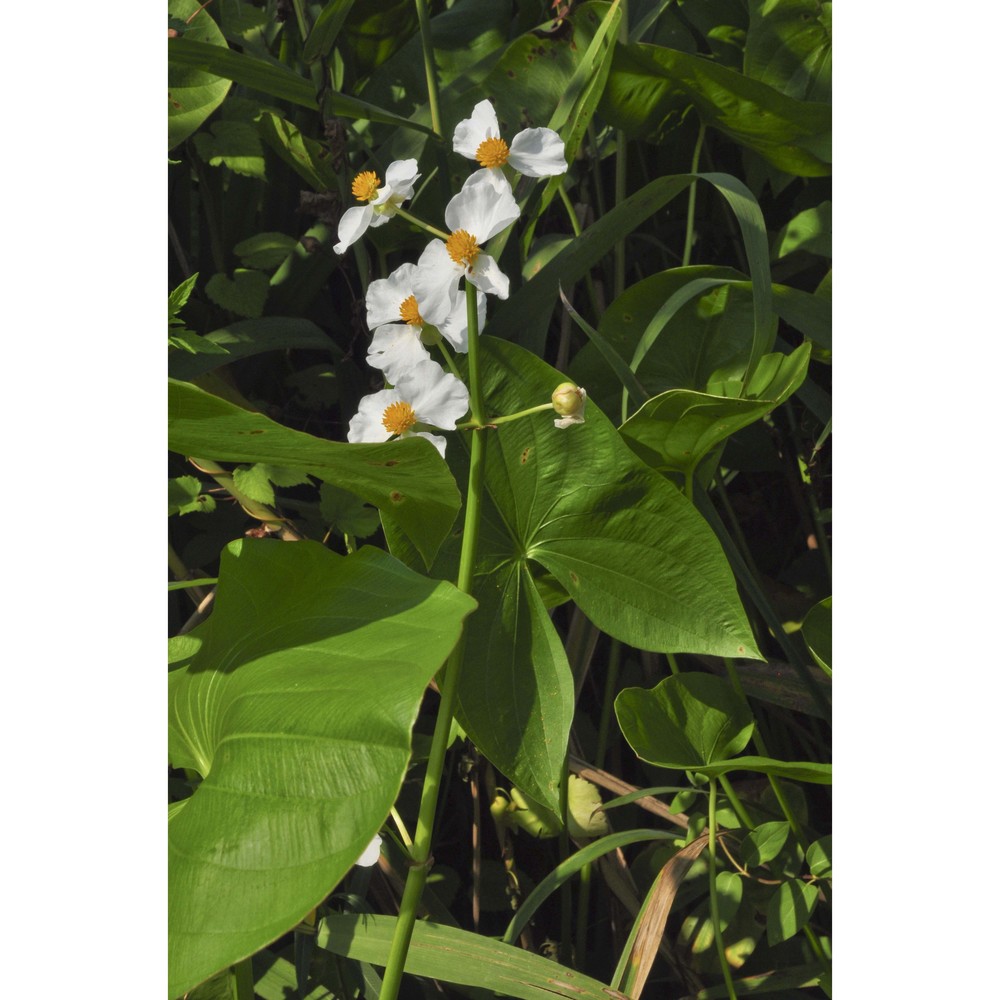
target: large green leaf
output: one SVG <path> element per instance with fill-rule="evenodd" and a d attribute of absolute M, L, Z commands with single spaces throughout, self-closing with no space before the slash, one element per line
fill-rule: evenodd
<path fill-rule="evenodd" d="M 432 979 L 494 990 L 498 995 L 526 1000 L 551 1000 L 554 996 L 574 1000 L 629 1000 L 622 993 L 542 956 L 464 930 L 418 920 L 404 965 L 408 973 Z M 398 918 L 381 915 L 339 914 L 324 918 L 317 924 L 317 943 L 323 948 L 361 961 L 385 966 Z"/>
<path fill-rule="evenodd" d="M 715 447 L 736 431 L 758 420 L 790 397 L 806 377 L 811 345 L 804 343 L 790 355 L 772 354 L 764 356 L 751 385 L 749 397 L 740 397 L 741 383 L 735 380 L 716 384 L 714 394 L 682 389 L 670 390 L 648 401 L 621 426 L 621 433 L 636 453 L 653 468 L 690 475 L 702 459 Z"/>
<path fill-rule="evenodd" d="M 742 750 L 750 740 L 754 726 L 753 716 L 746 703 L 726 680 L 701 673 L 683 673 L 668 677 L 651 689 L 632 687 L 623 689 L 615 699 L 615 711 L 622 731 L 632 748 L 640 758 L 667 768 L 701 770 L 705 765 L 728 759 Z"/>
<path fill-rule="evenodd" d="M 335 346 L 328 336 L 314 323 L 306 319 L 291 317 L 266 317 L 235 322 L 208 334 L 205 339 L 216 346 L 225 348 L 225 354 L 192 354 L 182 350 L 171 351 L 168 357 L 168 369 L 171 377 L 181 380 L 193 379 L 224 364 L 270 350 L 284 350 L 292 348 L 310 348 L 316 350 L 336 350 Z"/>
<path fill-rule="evenodd" d="M 633 136 L 653 139 L 661 136 L 668 125 L 677 124 L 687 108 L 693 106 L 704 123 L 725 133 L 729 138 L 761 154 L 773 167 L 798 176 L 825 176 L 830 174 L 831 142 L 831 108 L 829 104 L 792 98 L 767 84 L 704 57 L 652 44 L 618 45 L 600 109 L 610 123 Z"/>
<path fill-rule="evenodd" d="M 468 625 L 468 661 L 460 681 L 458 712 L 462 726 L 485 755 L 519 787 L 550 808 L 558 810 L 558 783 L 574 706 L 572 680 L 563 650 L 544 608 L 539 577 L 545 571 L 597 626 L 614 637 L 646 650 L 704 652 L 741 657 L 759 657 L 727 563 L 709 527 L 673 486 L 638 460 L 600 410 L 589 406 L 584 424 L 554 429 L 551 411 L 489 429 L 485 470 L 487 491 L 474 591 L 481 608 Z M 545 401 L 565 377 L 519 346 L 487 337 L 482 339 L 485 400 L 489 415 L 508 414 Z M 453 579 L 460 540 L 452 539 L 443 547 L 431 574 Z M 386 532 L 395 553 L 406 555 L 396 533 Z M 458 481 L 465 481 L 455 448 L 454 462 Z"/>
<path fill-rule="evenodd" d="M 231 85 L 230 80 L 216 74 L 170 60 L 168 64 L 168 148 L 173 148 L 194 132 L 223 101 Z M 202 45 L 227 51 L 226 39 L 209 13 L 199 10 L 203 5 L 196 0 L 169 0 L 168 9 L 170 15 L 184 21 L 191 19 L 184 32 L 183 38 Z"/>
<path fill-rule="evenodd" d="M 712 777 L 735 771 L 751 771 L 813 783 L 831 784 L 830 764 L 807 762 L 786 762 L 758 756 L 735 756 L 749 743 L 754 727 L 753 716 L 744 698 L 737 694 L 728 680 L 701 673 L 683 673 L 668 677 L 651 689 L 629 687 L 620 692 L 615 701 L 615 712 L 622 732 L 638 757 L 660 767 L 693 771 Z"/>
<path fill-rule="evenodd" d="M 654 396 L 669 389 L 688 389 L 704 392 L 711 381 L 742 376 L 752 348 L 754 319 L 750 284 L 740 272 L 728 267 L 698 266 L 676 268 L 651 275 L 626 289 L 601 315 L 598 330 L 609 346 L 629 363 L 645 389 Z M 599 405 L 617 415 L 621 405 L 622 386 L 592 345 L 586 345 L 574 359 L 569 371 Z M 664 316 L 663 309 L 672 301 L 677 303 L 670 316 Z M 691 288 L 697 292 L 684 302 L 679 298 Z"/>
<path fill-rule="evenodd" d="M 204 779 L 170 820 L 170 996 L 178 996 L 217 970 L 246 957 L 288 930 L 332 890 L 376 833 L 396 798 L 410 757 L 410 734 L 426 684 L 455 643 L 474 602 L 449 584 L 420 577 L 380 550 L 366 548 L 349 557 L 338 556 L 317 543 L 240 539 L 223 551 L 214 615 L 180 643 L 178 667 L 170 673 L 170 758 L 174 766 L 196 769 Z"/>
<path fill-rule="evenodd" d="M 745 185 L 730 175 L 721 173 L 671 175 L 654 180 L 606 213 L 545 266 L 496 311 L 487 328 L 491 334 L 513 340 L 540 353 L 560 286 L 568 288 L 587 273 L 616 243 L 699 179 L 711 184 L 725 197 L 737 218 L 744 241 L 753 283 L 754 332 L 753 347 L 746 366 L 748 371 L 753 367 L 754 359 L 766 350 L 766 330 L 771 318 L 769 263 L 766 232 L 759 206 Z"/>
<path fill-rule="evenodd" d="M 461 503 L 455 482 L 433 445 L 420 437 L 377 444 L 348 444 L 325 440 L 283 426 L 258 413 L 249 412 L 183 381 L 170 380 L 169 389 L 168 448 L 182 454 L 220 461 L 261 462 L 300 469 L 351 492 L 379 508 L 386 520 L 398 524 L 428 564 L 452 525 Z"/>

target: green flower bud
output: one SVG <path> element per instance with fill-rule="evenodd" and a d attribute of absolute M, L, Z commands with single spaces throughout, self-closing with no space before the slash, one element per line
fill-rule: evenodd
<path fill-rule="evenodd" d="M 583 414 L 587 396 L 586 391 L 570 382 L 563 382 L 553 392 L 551 398 L 554 410 L 561 418 L 554 421 L 554 425 L 558 428 L 564 428 L 573 424 L 584 423 Z"/>
<path fill-rule="evenodd" d="M 424 324 L 420 332 L 420 339 L 423 344 L 428 347 L 433 347 L 441 342 L 442 336 L 437 327 L 430 324 Z"/>

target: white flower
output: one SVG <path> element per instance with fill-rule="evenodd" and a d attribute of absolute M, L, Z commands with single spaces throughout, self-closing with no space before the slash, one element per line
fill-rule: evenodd
<path fill-rule="evenodd" d="M 500 270 L 493 258 L 482 252 L 482 245 L 515 221 L 521 214 L 509 184 L 500 172 L 484 169 L 475 172 L 467 179 L 460 192 L 451 199 L 445 211 L 445 221 L 451 233 L 447 241 L 436 240 L 429 244 L 419 259 L 414 283 L 422 314 L 428 323 L 440 326 L 456 307 L 460 297 L 458 282 L 463 276 L 483 292 L 507 299 L 509 292 L 509 279 Z"/>
<path fill-rule="evenodd" d="M 416 171 L 417 163 L 416 158 L 392 162 L 386 170 L 386 185 L 379 188 L 379 179 L 373 171 L 366 171 L 357 175 L 352 184 L 352 194 L 365 206 L 349 208 L 341 218 L 338 227 L 339 242 L 333 247 L 336 253 L 343 254 L 349 246 L 358 240 L 369 227 L 378 227 L 385 224 L 397 211 L 401 203 L 412 196 L 414 185 L 421 175 Z"/>
<path fill-rule="evenodd" d="M 431 358 L 422 338 L 426 325 L 416 296 L 414 280 L 418 269 L 413 263 L 404 263 L 385 279 L 378 279 L 370 283 L 366 296 L 367 320 L 369 328 L 375 331 L 367 359 L 372 367 L 382 370 L 389 382 L 396 383 L 402 375 L 420 361 Z M 465 353 L 468 349 L 467 306 L 462 296 L 452 311 L 439 326 L 439 332 L 458 352 Z M 477 295 L 480 328 L 485 321 L 485 296 L 480 291 Z"/>
<path fill-rule="evenodd" d="M 560 418 L 554 421 L 554 427 L 562 429 L 577 424 L 584 423 L 584 411 L 587 397 L 586 390 L 569 382 L 563 382 L 553 392 L 551 397 L 553 408 Z"/>
<path fill-rule="evenodd" d="M 565 145 L 554 130 L 546 128 L 525 129 L 515 136 L 509 147 L 500 136 L 497 115 L 491 103 L 486 99 L 475 106 L 471 116 L 456 127 L 453 139 L 453 151 L 476 161 L 484 168 L 498 169 L 506 163 L 525 176 L 536 178 L 558 175 L 566 172 Z"/>
<path fill-rule="evenodd" d="M 457 421 L 468 411 L 469 393 L 467 388 L 456 376 L 445 372 L 434 360 L 426 359 L 419 362 L 401 377 L 394 387 L 365 396 L 360 402 L 358 413 L 349 421 L 348 442 L 382 442 L 394 437 L 422 436 L 431 441 L 443 457 L 446 443 L 443 437 L 413 428 L 419 425 L 428 425 L 447 430 L 455 429 Z"/>
<path fill-rule="evenodd" d="M 376 864 L 380 855 L 380 849 L 382 841 L 380 836 L 376 835 L 355 863 L 357 866 L 370 867 Z"/>

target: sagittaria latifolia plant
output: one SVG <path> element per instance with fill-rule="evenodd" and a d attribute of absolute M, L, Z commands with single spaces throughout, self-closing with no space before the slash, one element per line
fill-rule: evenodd
<path fill-rule="evenodd" d="M 434 993 L 542 997 L 736 996 L 762 986 L 829 995 L 829 512 L 825 509 L 829 344 L 829 4 L 575 2 L 553 5 L 472 0 L 293 3 L 170 0 L 171 289 L 170 300 L 171 569 L 175 579 L 169 682 L 170 997 L 393 997 Z"/>

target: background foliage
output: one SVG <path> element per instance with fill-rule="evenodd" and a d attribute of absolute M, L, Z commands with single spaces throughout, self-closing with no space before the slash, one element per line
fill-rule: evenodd
<path fill-rule="evenodd" d="M 376 997 L 436 708 L 425 688 L 465 629 L 466 662 L 422 920 L 407 967 L 405 995 L 574 995 L 727 996 L 720 949 L 737 993 L 829 995 L 831 869 L 829 774 L 831 239 L 830 124 L 831 4 L 805 0 L 569 1 L 457 0 L 430 4 L 430 33 L 440 89 L 443 141 L 433 132 L 414 0 L 169 1 L 169 306 L 171 578 L 170 712 L 171 997 Z M 343 443 L 359 399 L 382 384 L 366 363 L 365 287 L 421 252 L 427 237 L 399 218 L 337 256 L 331 250 L 355 173 L 414 156 L 422 169 L 412 211 L 437 225 L 469 165 L 451 152 L 451 130 L 484 97 L 493 101 L 505 133 L 536 125 L 559 130 L 571 165 L 565 177 L 516 186 L 523 217 L 489 247 L 511 279 L 511 297 L 491 309 L 484 331 L 485 397 L 496 415 L 540 403 L 567 374 L 589 392 L 586 424 L 555 433 L 545 412 L 498 428 L 488 438 L 484 520 L 472 601 L 454 587 L 469 448 L 451 433 L 446 461 L 420 439 L 375 446 Z M 377 870 L 351 866 L 379 828 L 385 841 Z M 708 859 L 708 826 L 720 828 L 720 857 Z"/>

